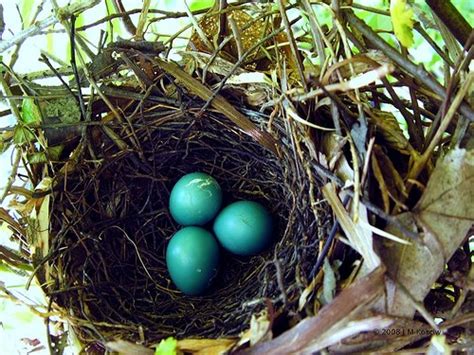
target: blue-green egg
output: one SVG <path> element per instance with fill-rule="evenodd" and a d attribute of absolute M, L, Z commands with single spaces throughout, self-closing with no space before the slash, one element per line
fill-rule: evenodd
<path fill-rule="evenodd" d="M 224 248 L 232 253 L 239 255 L 254 255 L 259 253 L 271 244 L 273 231 L 272 218 L 270 214 L 261 204 L 251 201 L 237 201 L 227 206 L 219 213 L 214 222 L 213 229 L 218 240 Z"/>
<path fill-rule="evenodd" d="M 220 186 L 216 180 L 210 175 L 200 172 L 194 172 L 181 177 L 178 182 L 174 185 L 170 195 L 169 206 L 170 212 L 175 221 L 183 226 L 196 225 L 203 225 L 212 220 L 221 208 L 222 202 L 222 191 Z"/>
<path fill-rule="evenodd" d="M 200 227 L 189 226 L 179 230 L 171 239 L 167 247 L 166 254 L 166 260 L 167 266 L 171 279 L 178 289 L 188 295 L 199 295 L 206 291 L 216 276 L 218 271 L 219 257 L 219 247 L 217 241 L 211 233 Z"/>

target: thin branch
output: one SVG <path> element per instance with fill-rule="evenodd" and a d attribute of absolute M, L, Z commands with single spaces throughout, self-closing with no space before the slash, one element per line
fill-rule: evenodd
<path fill-rule="evenodd" d="M 0 53 L 2 53 L 13 46 L 24 41 L 27 38 L 35 35 L 42 31 L 46 28 L 55 24 L 61 21 L 64 17 L 68 17 L 74 14 L 78 14 L 84 11 L 97 5 L 102 1 L 99 0 L 89 0 L 85 1 L 78 1 L 72 4 L 59 9 L 56 15 L 50 16 L 44 20 L 38 21 L 28 28 L 18 33 L 8 40 L 0 41 Z"/>
<path fill-rule="evenodd" d="M 380 50 L 403 70 L 414 76 L 417 80 L 425 85 L 436 94 L 440 97 L 444 97 L 446 93 L 446 89 L 433 78 L 432 75 L 420 66 L 418 66 L 405 58 L 395 49 L 391 46 L 378 35 L 367 25 L 361 20 L 351 11 L 346 11 L 345 14 L 348 22 L 358 30 L 376 47 Z M 470 121 L 474 121 L 474 111 L 467 103 L 462 102 L 459 107 L 460 112 Z"/>
<path fill-rule="evenodd" d="M 430 0 L 426 0 L 426 2 L 431 9 L 439 18 L 443 23 L 451 32 L 458 41 L 464 46 L 465 46 L 469 36 L 473 29 L 472 28 L 467 21 L 459 12 L 453 4 L 449 1 Z"/>

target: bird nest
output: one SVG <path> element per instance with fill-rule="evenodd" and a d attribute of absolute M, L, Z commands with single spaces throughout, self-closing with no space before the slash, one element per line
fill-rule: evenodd
<path fill-rule="evenodd" d="M 178 87 L 181 95 L 175 104 L 157 105 L 144 99 L 122 109 L 128 122 L 109 126 L 108 135 L 93 124 L 89 132 L 89 138 L 74 168 L 57 177 L 51 221 L 51 245 L 48 263 L 51 285 L 46 290 L 52 301 L 65 310 L 82 341 L 89 341 L 122 338 L 151 342 L 169 335 L 180 337 L 196 336 L 211 337 L 236 335 L 249 326 L 251 316 L 267 308 L 279 315 L 297 314 L 299 298 L 306 287 L 317 258 L 317 243 L 324 232 L 325 210 L 317 208 L 318 183 L 313 177 L 311 165 L 315 158 L 309 148 L 294 139 L 308 134 L 302 127 L 277 117 L 272 119 L 258 112 L 247 111 L 257 130 L 270 132 L 277 142 L 278 152 L 272 152 L 221 114 L 212 110 L 198 112 L 205 103 Z M 277 222 L 272 247 L 257 256 L 243 257 L 227 254 L 223 256 L 218 277 L 206 295 L 195 297 L 185 296 L 171 284 L 165 261 L 166 246 L 171 237 L 180 227 L 171 218 L 168 208 L 169 195 L 173 185 L 182 175 L 196 171 L 206 172 L 216 178 L 224 192 L 224 204 L 240 199 L 256 200 L 268 208 Z M 122 140 L 129 148 L 118 148 L 117 140 Z M 95 114 L 100 117 L 101 105 L 97 105 Z"/>

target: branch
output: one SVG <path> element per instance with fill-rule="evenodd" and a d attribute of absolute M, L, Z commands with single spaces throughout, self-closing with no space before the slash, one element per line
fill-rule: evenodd
<path fill-rule="evenodd" d="M 451 2 L 452 1 L 426 0 L 426 2 L 431 9 L 439 18 L 443 23 L 451 32 L 457 40 L 461 43 L 463 47 L 465 46 L 469 36 L 472 31 L 472 27 L 470 25 Z"/>
<path fill-rule="evenodd" d="M 440 97 L 445 97 L 446 93 L 446 89 L 433 78 L 424 68 L 416 65 L 402 56 L 398 51 L 391 46 L 385 41 L 351 11 L 346 11 L 345 13 L 348 23 L 362 33 L 376 48 L 380 50 L 403 70 L 410 74 Z M 474 122 L 474 110 L 469 105 L 464 102 L 463 101 L 459 107 L 459 110 L 469 121 Z"/>
<path fill-rule="evenodd" d="M 18 33 L 8 40 L 0 41 L 0 53 L 2 53 L 13 46 L 17 44 L 22 42 L 29 37 L 33 36 L 44 30 L 46 28 L 59 22 L 64 18 L 69 18 L 72 14 L 76 15 L 86 10 L 95 6 L 101 2 L 100 0 L 79 0 L 77 2 L 62 8 L 58 12 L 58 16 L 51 16 L 41 21 L 36 22 L 35 24 L 24 30 Z"/>

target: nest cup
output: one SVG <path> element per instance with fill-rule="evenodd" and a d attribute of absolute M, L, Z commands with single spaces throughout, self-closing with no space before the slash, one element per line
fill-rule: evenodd
<path fill-rule="evenodd" d="M 304 171 L 305 152 L 299 154 L 293 150 L 289 123 L 277 120 L 272 123 L 272 133 L 280 143 L 280 158 L 264 148 L 220 114 L 209 111 L 196 119 L 193 109 L 170 108 L 165 112 L 140 113 L 129 128 L 114 129 L 122 137 L 134 137 L 135 148 L 120 151 L 106 135 L 93 135 L 97 140 L 86 149 L 75 170 L 62 177 L 55 193 L 52 217 L 52 257 L 49 261 L 51 278 L 55 281 L 47 290 L 53 302 L 65 309 L 80 339 L 85 342 L 110 340 L 116 338 L 153 342 L 167 336 L 186 337 L 192 336 L 211 337 L 236 335 L 249 326 L 251 317 L 272 303 L 275 310 L 285 313 L 297 311 L 299 297 L 304 289 L 317 257 L 316 252 L 320 229 L 309 199 L 309 183 Z M 198 297 L 185 296 L 176 289 L 170 280 L 165 261 L 165 252 L 168 241 L 179 228 L 169 214 L 168 204 L 171 188 L 180 177 L 195 170 L 205 172 L 216 178 L 224 192 L 224 205 L 239 199 L 256 200 L 268 208 L 276 222 L 273 245 L 263 253 L 250 257 L 241 257 L 224 253 L 218 277 L 206 294 Z M 253 121 L 262 128 L 268 126 L 267 118 L 262 115 Z M 193 98 L 186 105 L 203 105 Z"/>

